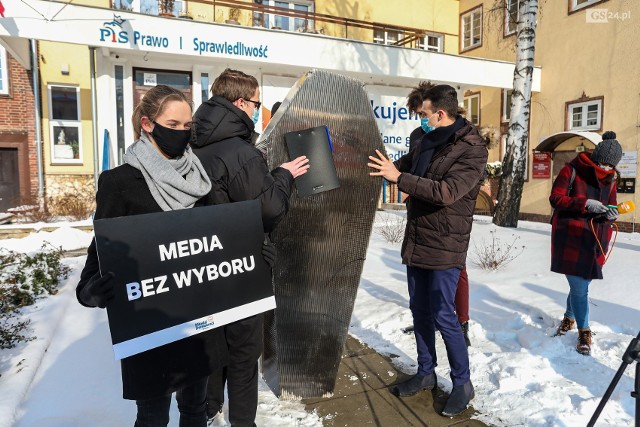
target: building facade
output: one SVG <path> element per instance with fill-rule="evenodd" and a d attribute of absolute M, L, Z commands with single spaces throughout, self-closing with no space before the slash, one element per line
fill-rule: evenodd
<path fill-rule="evenodd" d="M 34 96 L 32 77 L 30 71 L 13 56 L 5 47 L 0 45 L 0 212 L 24 203 L 30 203 L 35 200 L 38 186 L 38 179 L 35 140 L 35 115 L 33 114 Z"/>
<path fill-rule="evenodd" d="M 622 177 L 619 187 L 618 200 L 639 202 L 636 181 L 638 170 L 637 157 L 640 146 L 640 80 L 638 76 L 639 56 L 632 53 L 640 50 L 640 2 L 620 0 L 540 0 L 536 39 L 535 64 L 543 70 L 541 89 L 532 96 L 529 142 L 528 170 L 521 206 L 521 218 L 547 220 L 551 213 L 548 198 L 553 180 L 561 168 L 580 151 L 593 149 L 604 131 L 614 130 L 623 148 L 624 156 L 619 168 Z M 460 55 L 501 60 L 515 60 L 515 32 L 520 7 L 518 0 L 460 0 Z M 465 104 L 470 105 L 479 125 L 499 129 L 501 143 L 491 151 L 490 161 L 500 161 L 504 155 L 504 142 L 509 123 L 510 89 L 474 88 L 464 94 Z M 626 231 L 636 231 L 637 213 L 631 213 L 619 218 Z"/>
<path fill-rule="evenodd" d="M 29 57 L 19 48 L 30 39 L 37 40 L 44 179 L 48 197 L 74 192 L 92 195 L 98 173 L 104 168 L 121 164 L 124 151 L 133 142 L 130 118 L 134 107 L 147 90 L 157 84 L 169 84 L 186 92 L 196 107 L 210 95 L 209 88 L 217 75 L 227 67 L 238 68 L 257 77 L 262 87 L 262 122 L 268 123 L 271 104 L 284 98 L 297 78 L 310 69 L 319 68 L 356 77 L 364 81 L 388 155 L 396 158 L 408 151 L 408 134 L 420 123 L 404 109 L 407 94 L 421 79 L 456 86 L 469 119 L 485 130 L 494 131 L 497 139 L 490 151 L 490 161 L 502 160 L 508 125 L 519 1 L 511 0 L 407 0 L 401 4 L 376 0 L 362 1 L 295 0 L 286 2 L 267 0 L 199 0 L 195 1 L 141 0 L 87 0 L 74 4 L 37 0 L 4 0 L 5 20 L 13 19 L 14 32 L 9 24 L 0 26 L 0 42 L 22 58 Z M 579 150 L 591 150 L 604 130 L 615 130 L 625 152 L 620 200 L 638 201 L 635 184 L 639 143 L 640 81 L 637 77 L 637 32 L 634 20 L 640 19 L 640 3 L 621 0 L 541 0 L 537 34 L 527 178 L 521 205 L 522 218 L 545 220 L 551 212 L 547 199 L 555 173 Z M 28 192 L 33 192 L 35 177 L 30 163 Z M 20 100 L 28 107 L 16 111 L 32 111 L 32 100 Z M 17 125 L 26 126 L 29 121 L 13 117 Z M 635 215 L 624 219 L 635 229 Z M 495 193 L 496 183 L 485 191 Z M 397 194 L 388 194 L 387 199 L 394 200 Z"/>

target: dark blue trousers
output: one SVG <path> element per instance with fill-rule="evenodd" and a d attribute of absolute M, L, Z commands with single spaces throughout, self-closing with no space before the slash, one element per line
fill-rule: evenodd
<path fill-rule="evenodd" d="M 454 301 L 460 269 L 454 268 L 443 270 L 429 270 L 407 266 L 408 287 L 410 298 L 410 307 L 413 317 L 418 357 L 418 374 L 427 375 L 433 373 L 437 363 L 437 359 L 435 343 L 435 330 L 439 330 L 444 341 L 451 370 L 451 379 L 454 386 L 465 384 L 470 381 L 469 359 L 467 349 L 455 309 Z"/>

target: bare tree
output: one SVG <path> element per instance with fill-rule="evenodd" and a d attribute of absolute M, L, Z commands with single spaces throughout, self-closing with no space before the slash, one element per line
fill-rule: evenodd
<path fill-rule="evenodd" d="M 534 67 L 535 41 L 539 4 L 539 0 L 519 0 L 519 10 L 517 27 L 516 56 L 509 126 L 506 147 L 506 151 L 503 161 L 503 173 L 498 194 L 498 201 L 492 222 L 499 226 L 508 227 L 517 227 L 519 213 L 526 171 L 526 157 L 528 153 L 528 134 L 531 106 L 531 90 Z"/>

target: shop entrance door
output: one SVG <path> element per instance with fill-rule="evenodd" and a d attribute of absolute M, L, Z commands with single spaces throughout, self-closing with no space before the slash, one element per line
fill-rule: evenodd
<path fill-rule="evenodd" d="M 190 101 L 192 101 L 192 76 L 191 72 L 171 71 L 137 68 L 133 68 L 134 77 L 133 84 L 134 103 L 133 101 L 134 110 L 139 103 L 143 96 L 152 88 L 157 85 L 166 85 L 179 90 L 185 94 Z"/>

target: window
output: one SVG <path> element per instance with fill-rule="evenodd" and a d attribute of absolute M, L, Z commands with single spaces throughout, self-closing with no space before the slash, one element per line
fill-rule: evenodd
<path fill-rule="evenodd" d="M 373 43 L 380 44 L 391 45 L 397 42 L 403 38 L 403 33 L 398 31 L 386 30 L 374 29 L 374 36 Z"/>
<path fill-rule="evenodd" d="M 520 0 L 505 0 L 505 10 L 504 35 L 507 36 L 515 33 L 517 29 L 517 25 L 520 17 L 519 14 L 519 10 Z"/>
<path fill-rule="evenodd" d="M 573 12 L 602 2 L 607 0 L 569 0 L 570 2 L 570 11 Z"/>
<path fill-rule="evenodd" d="M 512 94 L 513 90 L 508 90 L 502 89 L 502 122 L 509 122 L 510 118 L 511 106 L 511 102 Z"/>
<path fill-rule="evenodd" d="M 201 73 L 201 103 L 203 103 L 209 99 L 209 77 L 208 73 Z"/>
<path fill-rule="evenodd" d="M 602 107 L 603 99 L 599 98 L 581 102 L 571 102 L 567 103 L 567 130 L 600 130 L 602 126 Z"/>
<path fill-rule="evenodd" d="M 433 52 L 443 52 L 443 35 L 435 33 L 427 33 L 425 36 L 416 40 L 416 48 L 422 49 Z"/>
<path fill-rule="evenodd" d="M 262 26 L 266 28 L 278 29 L 290 31 L 307 32 L 312 32 L 314 25 L 312 20 L 290 16 L 271 14 L 263 14 L 255 12 L 254 15 L 254 25 Z M 273 7 L 283 8 L 298 12 L 313 12 L 313 2 L 305 0 L 289 1 L 263 0 L 256 0 L 255 3 Z"/>
<path fill-rule="evenodd" d="M 159 15 L 159 0 L 113 0 L 113 8 L 121 10 L 137 12 L 152 15 Z M 175 0 L 173 7 L 173 15 L 178 16 L 182 13 L 186 12 L 186 1 Z"/>
<path fill-rule="evenodd" d="M 480 92 L 472 93 L 464 97 L 464 106 L 466 110 L 466 117 L 473 125 L 480 126 Z"/>
<path fill-rule="evenodd" d="M 8 69 L 8 59 L 6 51 L 4 47 L 0 44 L 0 95 L 9 95 L 9 90 Z"/>
<path fill-rule="evenodd" d="M 79 87 L 68 86 L 48 85 L 51 155 L 52 163 L 71 163 L 82 164 L 82 149 Z"/>
<path fill-rule="evenodd" d="M 482 6 L 461 15 L 461 29 L 462 33 L 461 37 L 462 43 L 462 50 L 466 50 L 478 47 L 482 44 Z"/>

